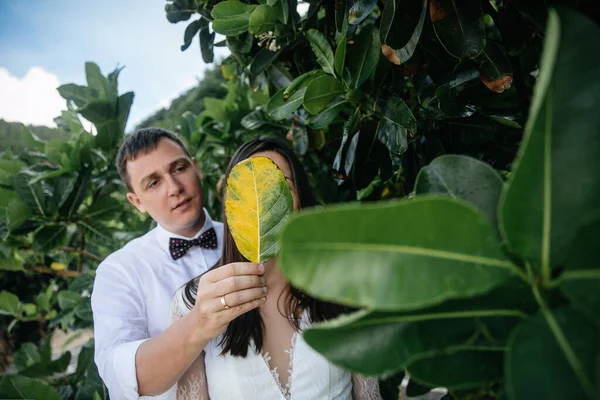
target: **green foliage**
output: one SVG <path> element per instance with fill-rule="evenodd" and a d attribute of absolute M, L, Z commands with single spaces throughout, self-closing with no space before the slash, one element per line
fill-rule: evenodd
<path fill-rule="evenodd" d="M 504 186 L 499 175 L 486 164 L 466 156 L 443 156 L 420 171 L 415 188 L 415 198 L 375 205 L 355 205 L 301 213 L 290 220 L 283 232 L 280 258 L 282 270 L 294 285 L 322 299 L 363 307 L 359 312 L 317 325 L 303 334 L 309 344 L 334 362 L 361 374 L 381 376 L 404 370 L 423 388 L 447 387 L 455 398 L 562 399 L 566 398 L 597 399 L 599 394 L 599 279 L 597 238 L 600 226 L 600 177 L 589 171 L 598 171 L 600 119 L 594 105 L 600 102 L 597 77 L 600 70 L 594 56 L 600 49 L 600 26 L 573 10 L 550 11 L 538 81 L 524 135 L 512 173 Z M 582 88 L 573 96 L 572 84 Z"/>
<path fill-rule="evenodd" d="M 43 126 L 31 126 L 25 127 L 23 124 L 15 122 L 7 122 L 0 118 L 0 150 L 6 157 L 10 157 L 10 154 L 17 154 L 24 150 L 27 146 L 26 142 L 21 140 L 21 133 L 25 128 L 27 132 L 30 132 L 38 138 L 45 141 L 55 139 L 62 140 L 66 140 L 70 135 L 61 128 L 51 128 Z"/>
<path fill-rule="evenodd" d="M 190 22 L 190 31 L 194 31 L 199 24 L 227 36 L 219 45 L 227 45 L 232 55 L 223 62 L 222 69 L 229 80 L 238 75 L 240 84 L 252 90 L 247 116 L 265 112 L 261 127 L 269 126 L 268 134 L 287 136 L 303 158 L 319 201 L 324 203 L 351 200 L 372 200 L 405 196 L 412 191 L 419 170 L 441 154 L 462 154 L 472 156 L 503 172 L 509 170 L 516 153 L 529 108 L 541 47 L 539 16 L 546 16 L 548 5 L 535 3 L 407 0 L 379 2 L 350 0 L 324 4 L 310 2 L 306 15 L 298 14 L 296 1 L 216 1 L 200 0 L 187 4 L 185 20 L 196 14 L 204 22 Z M 174 22 L 168 10 L 184 6 L 174 0 L 167 8 L 167 18 Z M 588 11 L 590 6 L 573 1 L 572 6 Z M 184 44 L 192 37 L 190 33 L 184 36 Z M 340 160 L 347 167 L 342 170 Z"/>
<path fill-rule="evenodd" d="M 118 94 L 117 83 L 120 67 L 104 77 L 95 63 L 85 63 L 87 86 L 68 84 L 57 89 L 66 100 L 68 109 L 56 121 L 67 133 L 41 138 L 26 127 L 21 127 L 21 146 L 14 151 L 6 150 L 0 164 L 1 173 L 0 230 L 4 239 L 0 246 L 0 281 L 7 290 L 0 291 L 0 327 L 15 339 L 14 366 L 18 375 L 4 375 L 0 383 L 0 398 L 11 398 L 23 396 L 30 398 L 82 398 L 80 393 L 87 391 L 88 399 L 104 391 L 90 356 L 92 348 L 81 350 L 76 373 L 66 373 L 72 355 L 68 351 L 55 358 L 51 357 L 50 336 L 43 340 L 31 332 L 50 332 L 56 325 L 67 332 L 92 327 L 90 297 L 95 269 L 100 261 L 130 238 L 146 231 L 149 221 L 134 214 L 122 195 L 114 161 L 119 144 L 122 139 L 134 93 Z M 80 115 L 94 124 L 95 134 L 84 129 L 79 120 Z M 93 391 L 85 388 L 93 384 Z"/>

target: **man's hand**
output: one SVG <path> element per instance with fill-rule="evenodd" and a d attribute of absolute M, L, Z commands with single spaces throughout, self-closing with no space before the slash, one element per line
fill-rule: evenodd
<path fill-rule="evenodd" d="M 263 275 L 264 265 L 246 262 L 228 264 L 208 272 L 200 278 L 198 285 L 196 305 L 190 313 L 194 315 L 193 319 L 197 322 L 198 330 L 201 334 L 201 340 L 210 340 L 220 335 L 231 321 L 240 315 L 258 307 L 266 301 L 267 289 Z"/>

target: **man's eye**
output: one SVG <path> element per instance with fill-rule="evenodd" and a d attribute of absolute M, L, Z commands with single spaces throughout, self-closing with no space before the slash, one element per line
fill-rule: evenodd
<path fill-rule="evenodd" d="M 151 181 L 148 185 L 147 188 L 152 188 L 157 186 L 158 185 L 158 181 L 157 180 L 153 180 L 155 181 Z"/>

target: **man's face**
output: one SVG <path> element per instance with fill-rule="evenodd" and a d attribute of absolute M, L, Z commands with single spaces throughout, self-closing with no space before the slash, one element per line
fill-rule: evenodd
<path fill-rule="evenodd" d="M 153 219 L 163 227 L 171 232 L 188 237 L 194 236 L 203 226 L 205 218 L 203 210 L 203 195 L 201 183 L 202 176 L 199 171 L 196 162 L 188 157 L 178 144 L 166 138 L 162 138 L 158 143 L 157 147 L 146 154 L 138 156 L 135 160 L 127 162 L 127 170 L 133 192 L 127 193 L 127 198 L 141 213 L 148 212 Z"/>

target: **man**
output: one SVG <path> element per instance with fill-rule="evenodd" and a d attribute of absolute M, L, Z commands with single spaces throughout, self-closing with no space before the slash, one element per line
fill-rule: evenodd
<path fill-rule="evenodd" d="M 127 198 L 140 212 L 149 214 L 157 223 L 157 227 L 109 256 L 98 267 L 91 300 L 94 319 L 95 339 L 95 362 L 113 400 L 137 399 L 143 396 L 157 396 L 162 399 L 174 399 L 176 382 L 199 355 L 210 340 L 223 332 L 229 322 L 238 316 L 262 304 L 265 295 L 262 265 L 247 263 L 230 264 L 205 273 L 199 281 L 196 306 L 183 318 L 169 327 L 169 309 L 172 295 L 182 284 L 207 271 L 220 260 L 223 225 L 212 220 L 203 206 L 202 177 L 195 160 L 191 158 L 182 142 L 172 133 L 162 129 L 149 128 L 139 130 L 126 138 L 118 153 L 117 166 L 122 180 L 128 189 Z"/>

